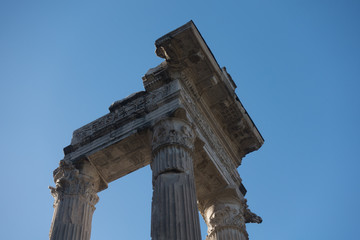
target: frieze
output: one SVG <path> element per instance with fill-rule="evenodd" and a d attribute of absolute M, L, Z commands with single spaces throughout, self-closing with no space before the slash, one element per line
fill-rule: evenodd
<path fill-rule="evenodd" d="M 194 98 L 195 100 L 199 100 L 200 98 L 200 97 L 193 82 L 187 77 L 193 74 L 192 73 L 191 69 L 183 69 L 180 73 L 180 77 L 182 81 L 189 90 L 191 94 Z"/>
<path fill-rule="evenodd" d="M 159 106 L 160 102 L 168 100 L 166 99 L 178 90 L 178 85 L 176 81 L 173 81 L 151 92 L 148 92 L 133 99 L 129 99 L 124 105 L 117 106 L 116 109 L 111 109 L 114 111 L 74 131 L 72 140 L 71 145 L 74 146 L 78 144 L 83 145 L 90 141 L 107 133 L 115 129 L 119 126 L 125 121 L 154 110 Z"/>

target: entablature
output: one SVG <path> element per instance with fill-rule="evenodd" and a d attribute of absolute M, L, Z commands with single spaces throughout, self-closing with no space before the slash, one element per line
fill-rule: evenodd
<path fill-rule="evenodd" d="M 216 60 L 201 35 L 192 21 L 158 39 L 155 43 L 157 55 L 166 60 L 156 68 L 152 69 L 143 77 L 145 90 L 153 90 L 160 86 L 174 79 L 179 79 L 185 85 L 188 94 L 192 100 L 203 112 L 207 116 L 207 120 L 213 125 L 214 130 L 222 141 L 222 145 L 227 145 L 228 150 L 236 167 L 240 165 L 243 157 L 247 154 L 260 148 L 264 141 L 260 133 L 243 106 L 235 92 L 236 85 L 227 71 L 225 67 L 220 68 Z"/>
<path fill-rule="evenodd" d="M 151 137 L 152 126 L 161 119 L 172 116 L 177 109 L 183 109 L 189 122 L 194 125 L 195 130 L 199 144 L 195 151 L 200 160 L 194 159 L 194 164 L 204 165 L 204 161 L 210 163 L 211 174 L 195 170 L 195 176 L 198 172 L 203 180 L 197 183 L 217 191 L 216 186 L 243 186 L 237 168 L 246 154 L 259 148 L 263 144 L 263 139 L 235 93 L 236 86 L 231 77 L 224 68 L 220 68 L 212 54 L 193 23 L 190 22 L 156 41 L 157 54 L 166 59 L 163 63 L 147 72 L 143 78 L 145 91 L 135 93 L 124 99 L 114 102 L 109 108 L 109 113 L 90 123 L 74 131 L 72 140 L 70 145 L 64 149 L 65 159 L 72 160 L 87 158 L 97 169 L 104 182 L 109 183 L 129 173 L 149 164 L 151 160 Z"/>

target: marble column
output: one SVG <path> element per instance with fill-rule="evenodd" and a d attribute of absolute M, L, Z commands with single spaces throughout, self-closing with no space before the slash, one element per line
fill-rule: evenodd
<path fill-rule="evenodd" d="M 56 184 L 56 188 L 50 187 L 51 193 L 55 199 L 54 204 L 54 212 L 49 236 L 51 240 L 90 240 L 91 228 L 92 216 L 95 209 L 95 205 L 99 199 L 95 189 L 96 181 L 96 177 L 94 177 L 94 172 L 91 166 L 82 167 L 80 172 L 71 162 L 62 160 L 59 167 L 54 172 L 54 180 Z"/>
<path fill-rule="evenodd" d="M 151 165 L 153 173 L 153 192 L 152 207 L 151 234 L 152 240 L 200 240 L 201 236 L 196 196 L 194 178 L 192 153 L 194 146 L 194 133 L 191 126 L 184 120 L 176 118 L 171 118 L 158 122 L 153 128 L 152 148 L 153 154 Z"/>
<path fill-rule="evenodd" d="M 245 225 L 244 211 L 243 207 L 242 200 L 236 197 L 230 196 L 225 196 L 217 195 L 206 204 L 204 209 L 202 209 L 202 214 L 206 223 L 208 227 L 208 235 L 206 240 L 249 240 Z"/>

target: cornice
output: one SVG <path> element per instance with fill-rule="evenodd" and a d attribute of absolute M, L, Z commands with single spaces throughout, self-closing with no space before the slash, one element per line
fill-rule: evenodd
<path fill-rule="evenodd" d="M 189 91 L 192 98 L 199 105 L 204 105 L 200 108 L 210 111 L 211 120 L 216 122 L 216 130 L 221 129 L 222 133 L 220 135 L 227 136 L 224 142 L 228 142 L 232 153 L 235 166 L 238 167 L 241 163 L 241 159 L 247 154 L 260 148 L 264 141 L 261 135 L 242 104 L 235 92 L 236 85 L 225 68 L 220 68 L 215 58 L 199 32 L 193 22 L 191 21 L 186 24 L 158 39 L 155 44 L 157 48 L 156 52 L 160 57 L 165 58 L 165 62 L 161 64 L 161 71 L 163 76 L 166 76 L 167 81 L 180 78 Z M 155 75 L 153 70 L 152 73 L 145 76 L 145 79 L 150 79 L 149 75 Z M 147 81 L 148 86 L 152 81 Z M 166 75 L 162 72 L 168 72 Z M 158 78 L 155 83 L 159 82 Z"/>

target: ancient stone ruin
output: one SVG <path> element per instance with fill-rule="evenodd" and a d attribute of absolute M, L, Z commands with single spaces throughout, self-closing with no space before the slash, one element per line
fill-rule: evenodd
<path fill-rule="evenodd" d="M 156 240 L 201 240 L 198 210 L 208 226 L 207 240 L 223 240 L 248 239 L 245 223 L 262 221 L 260 217 L 250 211 L 245 198 L 246 190 L 237 170 L 245 155 L 260 148 L 264 141 L 256 127 L 235 93 L 236 85 L 225 69 L 220 67 L 192 21 L 160 38 L 155 42 L 157 55 L 166 60 L 158 66 L 149 70 L 143 78 L 145 91 L 137 92 L 122 100 L 114 102 L 109 108 L 109 113 L 90 123 L 74 131 L 70 145 L 64 148 L 65 155 L 58 168 L 54 171 L 55 188 L 51 187 L 51 192 L 55 199 L 53 216 L 50 233 L 50 240 L 90 240 L 92 216 L 98 199 L 97 193 L 106 189 L 109 183 L 149 164 L 152 170 L 153 196 L 151 215 L 151 239 Z"/>

